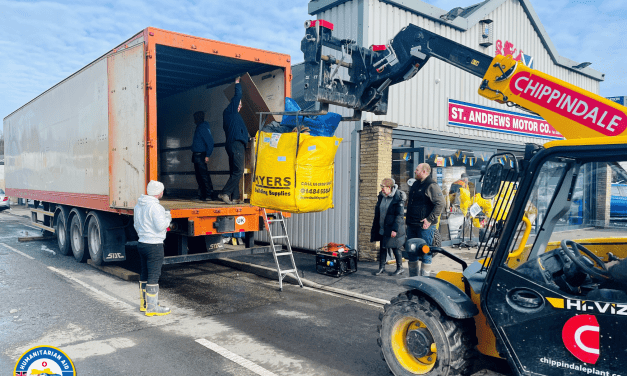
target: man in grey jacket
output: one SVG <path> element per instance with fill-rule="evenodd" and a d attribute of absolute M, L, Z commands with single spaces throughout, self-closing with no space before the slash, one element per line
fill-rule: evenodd
<path fill-rule="evenodd" d="M 163 195 L 164 185 L 160 182 L 151 180 L 147 186 L 147 195 L 141 195 L 133 211 L 134 227 L 139 237 L 138 244 L 138 251 L 141 263 L 140 283 L 140 311 L 145 311 L 146 316 L 160 316 L 169 314 L 171 309 L 158 305 L 159 279 L 164 258 L 164 240 L 171 221 L 171 216 L 159 202 Z"/>
<path fill-rule="evenodd" d="M 391 275 L 398 275 L 403 273 L 401 248 L 404 244 L 406 239 L 405 233 L 404 214 L 404 203 L 406 199 L 405 193 L 399 190 L 394 180 L 390 178 L 382 179 L 381 186 L 381 190 L 375 208 L 375 215 L 371 232 L 371 242 L 380 241 L 379 264 L 379 269 L 374 275 L 381 275 L 385 270 L 386 261 L 388 249 L 391 249 L 396 259 L 396 271 Z"/>

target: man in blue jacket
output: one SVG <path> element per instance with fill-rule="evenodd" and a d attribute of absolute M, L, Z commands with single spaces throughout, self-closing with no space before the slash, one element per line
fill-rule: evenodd
<path fill-rule="evenodd" d="M 213 185 L 207 168 L 207 164 L 214 148 L 214 141 L 210 129 L 209 123 L 204 120 L 205 114 L 203 111 L 199 111 L 194 114 L 194 121 L 197 126 L 195 131 L 191 148 L 196 180 L 198 184 L 200 193 L 198 198 L 203 201 L 207 200 L 211 200 L 213 193 Z"/>
<path fill-rule="evenodd" d="M 229 162 L 230 176 L 227 182 L 218 198 L 228 204 L 232 204 L 238 202 L 240 197 L 239 186 L 240 180 L 243 175 L 245 158 L 245 148 L 250 138 L 247 128 L 239 112 L 242 107 L 241 99 L 243 95 L 239 76 L 235 80 L 235 93 L 229 104 L 223 113 L 223 126 L 226 138 L 226 143 L 225 147 L 229 158 Z"/>

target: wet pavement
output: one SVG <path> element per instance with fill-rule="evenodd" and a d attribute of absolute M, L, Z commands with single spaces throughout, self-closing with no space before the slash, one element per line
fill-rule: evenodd
<path fill-rule="evenodd" d="M 398 280 L 409 277 L 406 260 L 404 258 L 404 273 L 397 276 L 390 275 L 397 269 L 394 261 L 389 262 L 386 266 L 386 272 L 378 276 L 373 275 L 378 269 L 378 262 L 357 261 L 357 271 L 337 277 L 321 274 L 316 271 L 316 256 L 314 252 L 294 251 L 294 257 L 299 275 L 303 279 L 313 282 L 310 286 L 319 285 L 350 292 L 388 301 L 407 289 L 397 284 Z M 234 257 L 236 261 L 250 264 L 246 270 L 250 272 L 274 279 L 278 279 L 277 275 L 268 274 L 268 270 L 255 270 L 256 265 L 276 271 L 276 265 L 272 253 Z M 459 264 L 442 255 L 436 255 L 433 259 L 431 271 L 436 273 L 443 270 L 461 272 L 462 268 Z M 474 262 L 477 248 L 443 247 L 448 251 L 465 261 L 469 265 Z M 127 246 L 128 262 L 116 264 L 133 271 L 139 272 L 135 246 Z M 29 217 L 31 212 L 24 206 L 13 206 L 10 214 Z M 292 268 L 287 257 L 281 257 L 281 269 L 286 270 Z M 165 265 L 163 269 L 164 273 L 176 273 L 176 265 Z M 188 265 L 201 265 L 205 262 L 197 262 Z M 283 283 L 290 283 L 291 279 L 287 279 Z M 234 267 L 236 265 L 226 263 L 224 264 Z M 286 223 L 289 227 L 289 218 Z"/>
<path fill-rule="evenodd" d="M 398 280 L 409 277 L 406 260 L 403 274 L 396 276 L 391 275 L 396 269 L 395 263 L 386 265 L 386 272 L 376 277 L 374 273 L 379 270 L 379 262 L 357 261 L 357 271 L 337 277 L 321 274 L 316 271 L 316 257 L 315 253 L 294 252 L 294 259 L 300 277 L 319 285 L 348 291 L 388 301 L 407 289 L 397 284 Z M 276 266 L 272 253 L 237 257 L 235 260 L 276 270 Z M 440 254 L 433 258 L 432 271 L 437 272 L 444 270 L 462 272 L 462 266 Z M 468 250 L 448 249 L 469 264 L 475 260 L 476 248 Z M 287 256 L 281 259 L 281 269 L 286 270 L 291 268 Z"/>
<path fill-rule="evenodd" d="M 358 262 L 358 271 L 337 278 L 316 273 L 314 254 L 294 252 L 300 277 L 321 288 L 299 288 L 287 282 L 279 293 L 273 254 L 237 257 L 237 262 L 252 266 L 252 274 L 209 261 L 163 266 L 160 296 L 173 310 L 174 314 L 156 319 L 143 316 L 137 309 L 137 283 L 125 281 L 82 263 L 75 262 L 72 256 L 59 256 L 55 240 L 19 243 L 16 236 L 36 236 L 41 230 L 28 230 L 29 210 L 24 207 L 15 207 L 7 214 L 20 217 L 5 223 L 0 258 L 6 261 L 0 269 L 0 291 L 9 301 L 6 309 L 0 313 L 0 325 L 11 328 L 0 335 L 0 374 L 12 368 L 17 357 L 26 350 L 42 343 L 66 350 L 82 374 L 121 374 L 123 370 L 133 369 L 136 374 L 196 373 L 222 375 L 253 375 L 250 371 L 208 345 L 217 345 L 276 374 L 307 376 L 312 375 L 359 376 L 389 374 L 387 366 L 380 358 L 377 330 L 382 304 L 404 290 L 395 282 L 408 275 L 390 276 L 396 265 L 388 265 L 385 275 L 374 276 L 378 262 Z M 461 270 L 460 266 L 440 255 L 434 259 L 434 270 Z M 131 244 L 127 249 L 128 262 L 119 265 L 137 271 L 136 251 Z M 369 296 L 372 300 L 339 296 L 323 289 Z M 462 258 L 473 259 L 474 250 L 452 250 Z M 497 367 L 490 361 L 477 363 L 478 369 Z M 138 370 L 136 359 L 143 365 Z M 496 375 L 484 372 L 477 375 Z"/>

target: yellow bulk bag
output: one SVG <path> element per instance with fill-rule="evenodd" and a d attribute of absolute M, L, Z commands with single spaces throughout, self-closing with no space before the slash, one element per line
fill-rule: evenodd
<path fill-rule="evenodd" d="M 251 196 L 251 204 L 260 207 L 294 213 L 302 213 L 323 211 L 333 207 L 334 158 L 342 138 L 333 137 L 311 136 L 306 134 L 288 133 L 274 133 L 258 132 L 257 139 L 255 178 L 253 182 Z"/>

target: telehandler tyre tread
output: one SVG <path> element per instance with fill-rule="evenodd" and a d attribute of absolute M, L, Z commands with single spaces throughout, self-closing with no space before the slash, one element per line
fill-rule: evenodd
<path fill-rule="evenodd" d="M 476 353 L 475 346 L 477 342 L 474 329 L 474 319 L 461 320 L 448 317 L 443 312 L 434 302 L 424 296 L 409 291 L 400 294 L 384 307 L 384 311 L 379 317 L 382 323 L 378 326 L 379 334 L 378 343 L 381 348 L 382 357 L 386 361 L 391 372 L 396 376 L 424 375 L 433 376 L 466 376 L 472 372 L 473 359 Z M 436 351 L 428 356 L 417 358 L 410 354 L 407 345 L 407 334 L 410 328 L 426 328 L 432 336 Z"/>

